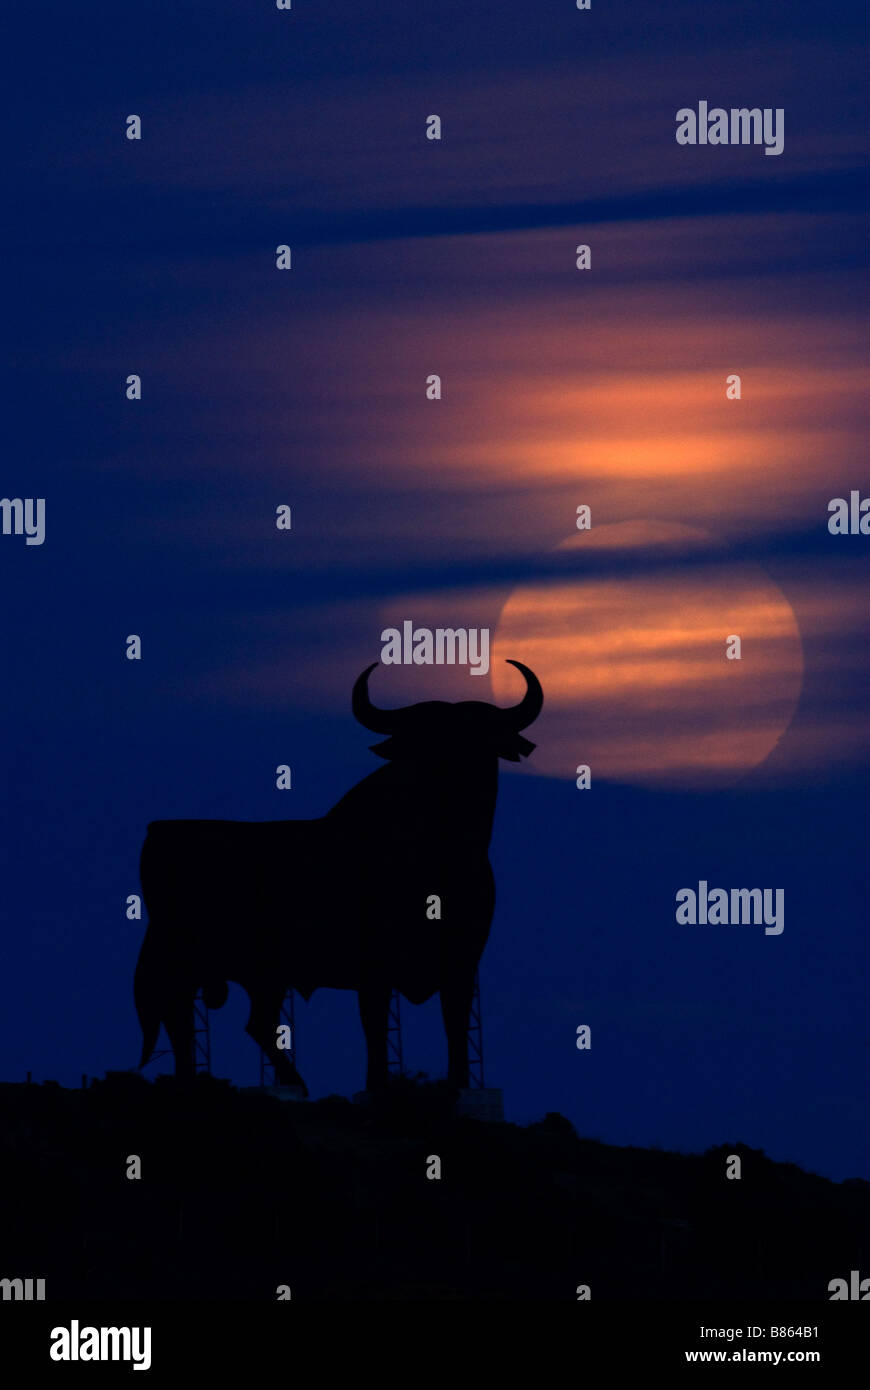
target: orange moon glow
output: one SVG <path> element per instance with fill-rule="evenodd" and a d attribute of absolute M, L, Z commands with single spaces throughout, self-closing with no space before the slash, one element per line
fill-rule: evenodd
<path fill-rule="evenodd" d="M 635 521 L 595 527 L 568 539 L 553 554 L 559 574 L 518 588 L 504 605 L 493 641 L 491 672 L 494 698 L 504 705 L 519 697 L 520 677 L 504 660 L 510 657 L 526 663 L 539 675 L 545 694 L 545 709 L 529 735 L 538 746 L 525 767 L 532 773 L 571 778 L 580 764 L 589 765 L 592 777 L 641 785 L 708 788 L 730 784 L 767 758 L 793 717 L 803 680 L 802 644 L 794 613 L 782 591 L 758 565 L 717 556 L 706 532 L 675 523 Z M 726 638 L 741 638 L 741 659 L 726 659 Z"/>

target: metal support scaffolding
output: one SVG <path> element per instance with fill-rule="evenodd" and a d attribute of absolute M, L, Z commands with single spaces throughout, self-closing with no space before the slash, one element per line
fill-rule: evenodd
<path fill-rule="evenodd" d="M 400 993 L 396 989 L 391 994 L 388 1017 L 387 1041 L 388 1070 L 390 1074 L 399 1076 L 403 1074 L 403 1056 L 400 1005 Z"/>
<path fill-rule="evenodd" d="M 476 970 L 468 1027 L 469 1089 L 484 1089 L 484 1061 L 479 974 Z M 211 1074 L 210 1023 L 208 1009 L 200 991 L 194 999 L 191 1040 L 192 1061 L 195 1073 Z M 388 1069 L 391 1075 L 403 1075 L 404 1069 L 400 999 L 399 991 L 393 990 L 389 1005 L 387 1037 Z M 290 1028 L 290 1046 L 286 1051 L 288 1062 L 297 1067 L 294 991 L 290 988 L 285 996 L 280 1012 L 280 1022 Z M 264 1051 L 260 1050 L 260 1086 L 276 1085 L 275 1068 Z M 172 1048 L 156 1050 L 149 1061 L 172 1055 Z"/>
<path fill-rule="evenodd" d="M 210 1033 L 209 1012 L 200 990 L 194 999 L 193 1012 L 193 1064 L 195 1073 L 211 1074 Z"/>
<path fill-rule="evenodd" d="M 280 1025 L 287 1025 L 290 1030 L 290 1048 L 282 1049 L 291 1065 L 296 1067 L 296 1038 L 294 992 L 291 988 L 286 994 L 280 1010 Z M 261 1048 L 260 1053 L 260 1086 L 264 1087 L 276 1085 L 275 1068 L 267 1055 Z"/>
<path fill-rule="evenodd" d="M 211 1074 L 210 1033 L 209 1011 L 206 1005 L 201 990 L 194 998 L 192 1010 L 192 1019 L 190 1057 L 195 1073 Z M 146 1066 L 161 1058 L 174 1055 L 172 1047 L 154 1050 Z"/>

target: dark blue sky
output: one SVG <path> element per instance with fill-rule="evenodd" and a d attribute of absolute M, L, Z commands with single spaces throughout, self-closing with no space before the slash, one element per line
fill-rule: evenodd
<path fill-rule="evenodd" d="M 596 522 L 667 521 L 699 528 L 778 585 L 802 635 L 803 681 L 796 713 L 770 757 L 730 789 L 596 785 L 580 795 L 571 776 L 504 773 L 493 842 L 499 904 L 482 971 L 487 1074 L 518 1122 L 560 1109 L 586 1134 L 615 1142 L 695 1149 L 737 1138 L 836 1178 L 870 1174 L 866 1108 L 867 548 L 870 538 L 827 536 L 827 499 L 870 484 L 866 453 L 866 9 L 861 5 L 733 4 L 540 3 L 294 4 L 293 11 L 223 2 L 206 6 L 48 5 L 14 17 L 8 153 L 6 427 L 2 495 L 46 497 L 46 544 L 0 536 L 3 594 L 0 1077 L 62 1080 L 133 1065 L 140 1051 L 131 980 L 143 929 L 123 915 L 147 821 L 167 817 L 269 818 L 319 815 L 376 763 L 348 708 L 352 681 L 377 654 L 386 614 L 448 613 L 496 628 L 502 603 L 549 567 L 553 550 L 572 533 L 575 502 L 591 500 Z M 323 991 L 298 1010 L 299 1065 L 314 1095 L 360 1088 L 365 1061 L 354 996 Z M 786 930 L 678 927 L 673 894 L 699 881 L 786 888 Z M 785 151 L 677 147 L 673 114 L 698 102 L 785 108 Z M 213 1020 L 214 1070 L 246 1085 L 258 1075 L 240 990 Z M 445 1065 L 437 1002 L 405 1013 L 408 1064 L 439 1075 Z M 678 681 L 654 732 L 666 744 L 687 717 Z M 727 413 L 722 386 L 728 371 L 744 374 L 742 414 Z M 433 415 L 422 386 L 429 371 L 443 373 L 446 394 Z M 440 694 L 423 671 L 393 701 Z M 588 278 L 573 269 L 577 242 L 594 247 Z M 290 536 L 271 523 L 280 502 L 294 507 Z M 124 638 L 142 634 L 144 661 L 124 660 Z M 431 111 L 445 122 L 440 146 L 422 136 Z M 292 764 L 293 792 L 275 791 L 274 768 Z M 292 273 L 275 271 L 275 246 L 293 246 Z M 127 114 L 143 117 L 142 143 L 123 138 Z M 125 401 L 128 373 L 143 375 L 143 401 Z M 592 1024 L 592 1052 L 574 1048 L 577 1024 Z"/>

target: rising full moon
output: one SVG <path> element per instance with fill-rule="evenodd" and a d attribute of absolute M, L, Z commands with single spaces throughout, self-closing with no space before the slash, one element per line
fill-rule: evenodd
<path fill-rule="evenodd" d="M 491 673 L 494 699 L 505 705 L 518 698 L 521 679 L 505 658 L 522 660 L 538 674 L 545 692 L 545 708 L 532 733 L 537 749 L 524 766 L 532 773 L 569 778 L 581 764 L 589 766 L 593 778 L 647 786 L 708 788 L 731 785 L 770 756 L 793 717 L 803 682 L 802 644 L 795 615 L 784 593 L 757 563 L 731 560 L 706 532 L 676 523 L 634 521 L 596 527 L 568 539 L 553 554 L 552 574 L 516 589 L 504 605 L 493 641 Z"/>

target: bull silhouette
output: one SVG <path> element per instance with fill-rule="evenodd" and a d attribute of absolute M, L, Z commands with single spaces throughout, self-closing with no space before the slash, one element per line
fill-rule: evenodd
<path fill-rule="evenodd" d="M 290 986 L 308 1000 L 318 987 L 356 990 L 368 1050 L 367 1089 L 386 1085 L 388 1010 L 393 989 L 418 1004 L 439 992 L 448 1048 L 448 1081 L 459 1088 L 468 1085 L 467 1036 L 475 973 L 489 934 L 496 892 L 488 852 L 497 793 L 499 757 L 516 762 L 535 748 L 520 732 L 538 717 L 544 700 L 534 672 L 513 660 L 527 684 L 520 704 L 507 710 L 482 702 L 425 702 L 392 711 L 375 708 L 367 691 L 372 665 L 356 680 L 351 701 L 354 716 L 367 730 L 389 736 L 371 749 L 388 763 L 361 780 L 321 819 L 250 823 L 213 820 L 159 821 L 149 824 L 141 856 L 141 882 L 149 919 L 135 974 L 135 1002 L 143 1034 L 142 1068 L 152 1054 L 163 1023 L 174 1051 L 176 1076 L 193 1075 L 193 1001 L 200 988 L 208 1008 L 219 1008 L 226 1002 L 229 980 L 242 985 L 250 999 L 247 1032 L 269 1057 L 279 1083 L 307 1087 L 277 1041 L 281 1004 Z M 427 918 L 427 901 L 434 895 L 441 899 L 441 921 Z"/>

